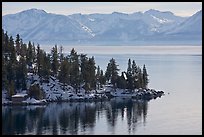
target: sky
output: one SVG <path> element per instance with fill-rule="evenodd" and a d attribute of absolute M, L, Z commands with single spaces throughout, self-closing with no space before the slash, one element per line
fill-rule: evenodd
<path fill-rule="evenodd" d="M 128 14 L 140 11 L 141 13 L 150 9 L 154 9 L 162 11 L 170 11 L 174 13 L 176 15 L 185 17 L 193 15 L 193 14 L 202 9 L 202 2 L 2 2 L 2 16 L 8 14 L 12 14 L 25 10 L 33 8 L 42 9 L 49 13 L 54 13 L 59 14 L 68 15 L 76 13 L 88 14 L 95 13 L 102 13 L 109 14 L 107 13 L 117 12 L 128 13 Z"/>

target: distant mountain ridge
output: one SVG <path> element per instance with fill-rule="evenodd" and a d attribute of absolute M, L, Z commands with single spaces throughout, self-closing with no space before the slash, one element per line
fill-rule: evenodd
<path fill-rule="evenodd" d="M 141 12 L 135 12 L 131 14 L 127 14 L 118 12 L 114 12 L 110 14 L 102 14 L 98 13 L 92 14 L 81 14 L 81 13 L 69 15 L 64 15 L 49 13 L 43 10 L 37 9 L 30 9 L 15 14 L 11 14 L 3 16 L 2 23 L 2 28 L 6 31 L 8 31 L 9 35 L 15 36 L 18 34 L 26 41 L 30 40 L 35 42 L 44 43 L 74 43 L 78 44 L 104 42 L 108 43 L 112 41 L 121 42 L 131 42 L 133 43 L 139 41 L 157 41 L 168 40 L 172 41 L 180 39 L 184 41 L 187 40 L 187 41 L 191 40 L 202 41 L 202 10 L 189 17 L 180 17 L 175 15 L 169 11 L 162 12 L 157 10 L 151 9 L 143 13 Z"/>

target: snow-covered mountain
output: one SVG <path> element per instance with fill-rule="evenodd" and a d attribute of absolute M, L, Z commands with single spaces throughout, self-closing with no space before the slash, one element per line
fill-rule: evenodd
<path fill-rule="evenodd" d="M 174 40 L 176 35 L 176 40 L 183 36 L 177 34 L 184 34 L 189 36 L 188 39 L 189 39 L 191 35 L 197 35 L 201 40 L 202 24 L 202 10 L 190 17 L 181 17 L 174 15 L 171 11 L 162 12 L 157 10 L 151 9 L 143 13 L 141 12 L 136 12 L 131 14 L 127 14 L 118 12 L 114 12 L 110 14 L 101 14 L 97 13 L 93 14 L 81 14 L 81 13 L 69 15 L 68 16 L 56 14 L 48 13 L 43 10 L 35 9 L 31 9 L 14 14 L 11 14 L 3 16 L 2 23 L 3 29 L 7 31 L 11 35 L 15 37 L 18 32 L 25 41 L 31 40 L 31 41 L 43 43 L 45 42 L 56 43 L 70 43 L 68 42 L 77 43 L 87 43 L 105 41 L 107 42 L 116 41 L 122 42 L 133 41 L 157 40 L 160 41 L 164 38 Z"/>
<path fill-rule="evenodd" d="M 182 35 L 190 33 L 190 34 L 199 35 L 201 36 L 202 34 L 202 10 L 198 12 L 197 13 L 190 17 L 186 20 L 180 24 L 178 25 L 170 31 L 169 31 L 165 34 L 182 34 Z"/>
<path fill-rule="evenodd" d="M 47 13 L 45 11 L 36 9 L 29 9 L 31 10 L 23 11 L 21 12 L 16 14 L 6 15 L 3 17 L 3 29 L 5 29 L 9 33 L 14 36 L 18 33 L 19 33 L 24 40 L 41 41 L 62 41 L 67 40 L 67 41 L 71 40 L 88 39 L 92 37 L 92 36 L 81 27 L 77 21 L 73 20 L 68 17 L 64 15 L 62 15 Z"/>

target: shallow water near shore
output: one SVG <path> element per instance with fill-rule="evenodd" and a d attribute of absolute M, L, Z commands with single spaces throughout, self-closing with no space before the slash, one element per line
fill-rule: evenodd
<path fill-rule="evenodd" d="M 193 54 L 187 53 L 189 54 L 142 54 L 124 53 L 112 54 L 88 53 L 88 56 L 95 56 L 96 65 L 100 65 L 104 72 L 108 62 L 113 56 L 122 71 L 126 71 L 127 67 L 128 58 L 134 59 L 141 68 L 145 63 L 150 81 L 148 87 L 151 88 L 164 91 L 165 95 L 159 98 L 148 101 L 138 101 L 130 99 L 115 98 L 109 101 L 99 102 L 93 102 L 53 103 L 43 106 L 2 106 L 2 130 L 3 134 L 66 134 L 64 135 L 72 134 L 125 134 L 123 135 L 142 134 L 148 135 L 155 134 L 202 134 L 202 50 L 200 54 Z"/>

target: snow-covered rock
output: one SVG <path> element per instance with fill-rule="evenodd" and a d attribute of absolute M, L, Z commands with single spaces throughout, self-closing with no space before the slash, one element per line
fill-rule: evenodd
<path fill-rule="evenodd" d="M 44 94 L 44 99 L 40 100 L 37 100 L 33 98 L 27 97 L 29 98 L 26 97 L 26 100 L 22 101 L 22 104 L 29 104 L 27 105 L 34 104 L 44 104 L 47 102 L 69 101 L 86 101 L 105 100 L 114 97 L 126 97 L 140 99 L 150 99 L 159 97 L 163 95 L 165 93 L 162 91 L 158 91 L 151 89 L 136 89 L 131 91 L 127 89 L 113 89 L 113 85 L 109 84 L 103 86 L 103 88 L 95 90 L 87 91 L 86 91 L 81 87 L 76 93 L 76 90 L 72 87 L 68 85 L 63 85 L 63 84 L 59 82 L 59 80 L 54 77 L 51 76 L 48 81 L 49 82 L 40 82 L 40 79 L 38 75 L 35 75 L 29 72 L 28 76 L 27 85 L 29 90 L 29 87 L 37 83 Z M 12 104 L 12 102 L 6 99 L 6 93 L 7 93 L 4 89 L 2 92 L 2 104 Z M 27 96 L 27 92 L 28 91 L 24 90 L 11 97 L 24 97 Z"/>
<path fill-rule="evenodd" d="M 47 101 L 45 99 L 39 100 L 37 100 L 33 98 L 28 98 L 24 101 L 22 101 L 23 103 L 30 104 L 45 104 Z"/>

